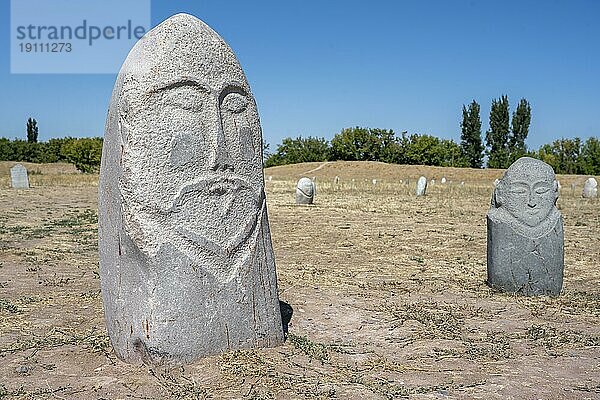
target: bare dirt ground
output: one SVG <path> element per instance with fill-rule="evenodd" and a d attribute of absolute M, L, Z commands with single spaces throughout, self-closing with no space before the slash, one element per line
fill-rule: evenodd
<path fill-rule="evenodd" d="M 275 167 L 265 170 L 268 205 L 278 271 L 280 298 L 295 309 L 286 343 L 275 349 L 239 351 L 208 358 L 183 368 L 155 368 L 121 363 L 113 354 L 105 331 L 99 286 L 97 244 L 97 176 L 82 175 L 65 165 L 27 165 L 33 189 L 16 191 L 8 188 L 8 163 L 0 163 L 0 399 L 399 399 L 600 399 L 600 201 L 580 198 L 584 176 L 560 176 L 562 190 L 559 205 L 565 220 L 565 283 L 561 297 L 522 298 L 492 292 L 485 284 L 486 234 L 485 219 L 494 180 L 502 171 L 385 165 L 380 163 L 333 163 Z M 318 186 L 315 206 L 293 205 L 294 182 L 302 175 L 316 178 Z M 422 174 L 437 181 L 424 198 L 414 196 L 416 178 Z"/>

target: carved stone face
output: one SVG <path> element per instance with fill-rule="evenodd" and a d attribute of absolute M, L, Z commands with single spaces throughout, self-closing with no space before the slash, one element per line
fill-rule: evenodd
<path fill-rule="evenodd" d="M 530 227 L 537 226 L 546 219 L 554 208 L 558 195 L 558 185 L 552 168 L 541 161 L 527 157 L 523 157 L 515 162 L 506 172 L 496 189 L 496 206 L 504 209 L 519 222 Z"/>
<path fill-rule="evenodd" d="M 253 230 L 264 200 L 262 175 L 261 132 L 256 105 L 243 72 L 233 52 L 216 33 L 198 19 L 183 15 L 178 23 L 188 29 L 171 30 L 168 22 L 158 26 L 136 45 L 122 68 L 119 107 L 123 172 L 121 188 L 133 201 L 126 205 L 125 213 L 129 213 L 132 231 L 137 231 L 142 242 L 160 240 L 160 235 L 175 234 L 182 247 L 190 244 L 219 253 L 228 253 L 248 237 Z"/>

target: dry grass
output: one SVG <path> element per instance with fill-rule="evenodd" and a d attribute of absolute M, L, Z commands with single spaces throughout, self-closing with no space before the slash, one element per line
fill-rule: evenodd
<path fill-rule="evenodd" d="M 26 166 L 41 173 L 30 176 L 34 189 L 15 191 L 7 188 L 9 163 L 0 164 L 0 399 L 323 399 L 327 398 L 394 399 L 480 398 L 485 399 L 591 399 L 600 397 L 600 274 L 600 201 L 579 198 L 584 176 L 559 176 L 563 187 L 559 205 L 565 219 L 565 286 L 561 297 L 524 298 L 491 292 L 485 284 L 486 217 L 493 181 L 502 171 L 385 165 L 380 163 L 336 163 L 276 167 L 265 171 L 270 220 L 277 261 L 280 297 L 295 309 L 286 345 L 274 349 L 239 351 L 201 360 L 182 369 L 152 368 L 122 364 L 112 355 L 104 326 L 97 268 L 96 219 L 97 175 L 81 175 L 65 166 Z M 299 176 L 317 177 L 318 191 L 315 206 L 294 206 L 292 189 Z M 423 199 L 413 196 L 416 179 L 420 174 L 437 180 Z M 440 185 L 441 176 L 450 182 Z M 573 192 L 571 182 L 580 186 Z"/>

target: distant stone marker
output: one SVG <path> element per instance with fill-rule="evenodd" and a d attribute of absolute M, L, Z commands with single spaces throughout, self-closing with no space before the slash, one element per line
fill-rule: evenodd
<path fill-rule="evenodd" d="M 446 178 L 444 177 L 441 178 L 441 183 L 444 184 L 446 183 Z"/>
<path fill-rule="evenodd" d="M 295 199 L 296 199 L 296 204 L 313 204 L 315 193 L 315 184 L 310 178 L 303 177 L 297 183 Z"/>
<path fill-rule="evenodd" d="M 418 196 L 422 196 L 426 195 L 427 183 L 427 178 L 426 178 L 423 176 L 422 176 L 418 179 L 417 183 L 416 194 Z"/>
<path fill-rule="evenodd" d="M 30 189 L 27 170 L 22 164 L 17 164 L 10 168 L 11 184 L 12 189 Z"/>
<path fill-rule="evenodd" d="M 128 362 L 179 364 L 232 349 L 275 346 L 283 343 L 283 329 L 277 291 L 275 267 L 265 200 L 261 148 L 261 130 L 256 105 L 245 76 L 233 52 L 217 33 L 193 16 L 178 13 L 146 34 L 131 50 L 117 78 L 107 118 L 99 187 L 99 242 L 101 287 L 109 335 L 117 357 Z"/>
<path fill-rule="evenodd" d="M 550 166 L 542 161 L 523 156 L 509 167 L 495 189 L 491 208 L 487 215 L 488 242 L 487 247 L 487 281 L 490 286 L 501 291 L 530 296 L 535 295 L 559 295 L 562 287 L 564 264 L 564 238 L 562 217 L 555 205 L 558 198 L 558 186 L 554 172 Z"/>
<path fill-rule="evenodd" d="M 583 187 L 582 196 L 585 198 L 596 198 L 598 195 L 598 184 L 596 179 L 592 177 L 586 180 Z"/>
<path fill-rule="evenodd" d="M 339 184 L 340 180 L 339 176 L 335 176 L 334 180 L 334 184 L 337 185 Z"/>
<path fill-rule="evenodd" d="M 377 179 L 372 179 L 372 184 L 375 185 L 377 184 Z"/>

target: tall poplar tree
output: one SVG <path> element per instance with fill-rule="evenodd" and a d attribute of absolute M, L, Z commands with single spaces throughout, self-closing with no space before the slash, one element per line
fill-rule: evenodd
<path fill-rule="evenodd" d="M 512 117 L 512 135 L 510 136 L 509 149 L 512 161 L 513 161 L 526 154 L 527 150 L 525 143 L 525 141 L 528 135 L 531 118 L 531 107 L 527 100 L 523 98 L 520 101 Z"/>
<path fill-rule="evenodd" d="M 37 122 L 35 119 L 29 118 L 27 122 L 27 142 L 32 143 L 37 143 L 38 135 L 39 130 L 38 132 Z"/>
<path fill-rule="evenodd" d="M 481 136 L 480 105 L 474 100 L 469 104 L 468 108 L 463 104 L 463 118 L 461 124 L 461 150 L 463 158 L 466 159 L 470 167 L 475 168 L 481 168 L 483 163 L 483 155 L 484 148 Z"/>
<path fill-rule="evenodd" d="M 486 139 L 488 159 L 488 167 L 493 168 L 508 168 L 510 161 L 509 141 L 510 135 L 510 124 L 509 103 L 507 95 L 503 95 L 498 99 L 493 99 L 490 114 L 490 129 L 486 133 Z"/>

